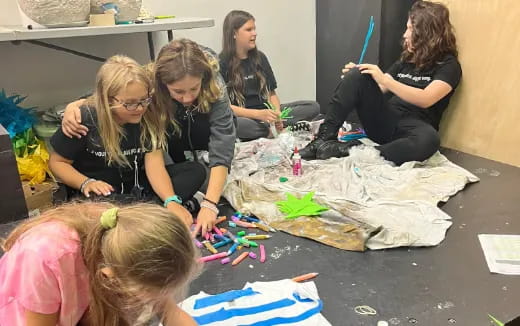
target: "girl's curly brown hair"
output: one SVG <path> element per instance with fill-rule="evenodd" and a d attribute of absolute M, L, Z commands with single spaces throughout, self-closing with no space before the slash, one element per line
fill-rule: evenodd
<path fill-rule="evenodd" d="M 414 3 L 409 12 L 409 18 L 412 25 L 412 30 L 411 43 L 413 48 L 411 53 L 403 40 L 403 51 L 400 58 L 404 62 L 411 62 L 419 69 L 429 68 L 444 58 L 444 56 L 450 54 L 457 58 L 458 54 L 454 29 L 450 21 L 448 8 L 443 4 L 427 1 L 418 1 Z"/>

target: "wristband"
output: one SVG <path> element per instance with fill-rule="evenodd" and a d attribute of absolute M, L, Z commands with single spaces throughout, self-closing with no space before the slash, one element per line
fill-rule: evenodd
<path fill-rule="evenodd" d="M 208 202 L 216 206 L 218 205 L 217 203 L 211 200 L 206 197 L 204 197 L 203 200 Z"/>
<path fill-rule="evenodd" d="M 82 182 L 79 189 L 82 194 L 84 191 L 84 187 L 85 189 L 86 185 L 92 182 L 97 181 L 97 180 L 92 178 L 88 178 Z"/>
<path fill-rule="evenodd" d="M 178 195 L 174 195 L 165 199 L 164 203 L 164 207 L 168 207 L 166 206 L 171 202 L 175 202 L 179 204 L 182 204 L 182 200 Z"/>
<path fill-rule="evenodd" d="M 219 209 L 214 205 L 209 203 L 203 202 L 200 205 L 201 207 L 209 209 L 212 211 L 218 216 L 219 212 Z"/>

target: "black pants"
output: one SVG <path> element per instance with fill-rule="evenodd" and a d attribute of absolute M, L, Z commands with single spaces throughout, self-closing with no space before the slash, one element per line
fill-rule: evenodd
<path fill-rule="evenodd" d="M 438 150 L 440 145 L 440 140 L 437 130 L 427 122 L 418 117 L 409 115 L 389 106 L 379 87 L 370 75 L 361 74 L 358 69 L 351 69 L 337 87 L 331 100 L 324 123 L 333 130 L 337 130 L 347 118 L 348 114 L 355 109 L 368 137 L 381 145 L 377 147 L 384 158 L 398 165 L 408 161 L 422 161 L 428 158 Z"/>

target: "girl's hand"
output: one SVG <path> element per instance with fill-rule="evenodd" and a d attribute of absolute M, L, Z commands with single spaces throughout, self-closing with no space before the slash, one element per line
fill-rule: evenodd
<path fill-rule="evenodd" d="M 262 109 L 260 110 L 254 110 L 258 112 L 256 112 L 256 119 L 259 120 L 269 123 L 275 122 L 279 120 L 279 113 L 275 111 L 268 109 Z"/>
<path fill-rule="evenodd" d="M 212 230 L 215 225 L 215 224 L 217 217 L 217 213 L 210 209 L 202 206 L 197 216 L 197 223 L 192 235 L 196 236 L 200 230 L 201 234 L 202 235 L 203 235 Z"/>
<path fill-rule="evenodd" d="M 81 117 L 80 106 L 84 104 L 86 100 L 82 99 L 68 104 L 65 109 L 62 122 L 62 130 L 65 135 L 70 138 L 75 137 L 80 138 L 86 135 L 88 131 L 87 127 L 81 124 Z"/>
<path fill-rule="evenodd" d="M 191 214 L 185 207 L 178 203 L 174 202 L 169 202 L 166 208 L 185 223 L 189 229 L 193 223 L 193 218 Z"/>
<path fill-rule="evenodd" d="M 104 181 L 96 180 L 97 181 L 93 181 L 89 182 L 84 186 L 83 193 L 89 199 L 91 191 L 92 192 L 101 196 L 101 195 L 106 196 L 110 195 L 114 190 L 112 186 Z"/>
<path fill-rule="evenodd" d="M 341 77 L 342 79 L 344 74 L 345 74 L 353 68 L 356 67 L 356 64 L 352 62 L 350 62 L 346 64 L 342 70 L 342 73 Z"/>
<path fill-rule="evenodd" d="M 384 74 L 377 65 L 369 64 L 361 64 L 357 67 L 359 67 L 361 73 L 363 74 L 367 74 L 371 75 L 375 82 L 380 85 L 384 85 L 385 81 L 385 77 L 386 78 Z"/>

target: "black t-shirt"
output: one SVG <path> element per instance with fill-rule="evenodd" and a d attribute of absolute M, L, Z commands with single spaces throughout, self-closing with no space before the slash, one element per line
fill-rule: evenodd
<path fill-rule="evenodd" d="M 401 112 L 404 116 L 408 115 L 416 117 L 428 122 L 437 129 L 439 125 L 442 115 L 449 103 L 450 99 L 459 83 L 462 75 L 461 67 L 457 59 L 452 55 L 446 55 L 443 60 L 439 62 L 429 69 L 417 70 L 412 63 L 406 63 L 399 61 L 395 62 L 387 71 L 394 79 L 409 86 L 424 89 L 435 80 L 441 80 L 447 83 L 452 87 L 452 91 L 443 98 L 429 108 L 424 109 L 403 100 L 395 95 L 390 97 L 389 104 L 392 108 Z"/>
<path fill-rule="evenodd" d="M 104 148 L 98 130 L 95 108 L 84 106 L 81 109 L 82 124 L 89 128 L 87 135 L 83 136 L 79 139 L 75 137 L 69 138 L 63 134 L 60 127 L 51 138 L 51 144 L 55 152 L 67 159 L 73 161 L 72 166 L 78 171 L 88 177 L 104 181 L 112 185 L 117 193 L 130 193 L 134 185 L 135 163 L 136 161 L 139 175 L 139 180 L 141 185 L 145 182 L 146 178 L 143 168 L 144 166 L 144 155 L 146 151 L 140 144 L 140 124 L 127 124 L 123 125 L 125 136 L 121 138 L 120 147 L 131 166 L 120 166 L 113 163 L 109 166 L 106 157 L 106 153 Z"/>
<path fill-rule="evenodd" d="M 245 99 L 245 103 L 244 107 L 248 108 L 265 109 L 265 104 L 269 99 L 264 97 L 260 90 L 260 82 L 256 75 L 257 68 L 249 57 L 248 58 L 241 60 L 240 67 L 242 73 L 244 86 L 244 90 L 243 94 Z M 267 88 L 269 92 L 274 91 L 277 87 L 277 83 L 272 69 L 267 58 L 263 52 L 258 51 L 260 58 L 260 67 L 258 67 L 260 71 L 266 79 Z M 229 84 L 231 78 L 228 65 L 224 60 L 220 60 L 220 70 L 226 84 Z M 239 105 L 232 100 L 232 105 Z"/>

